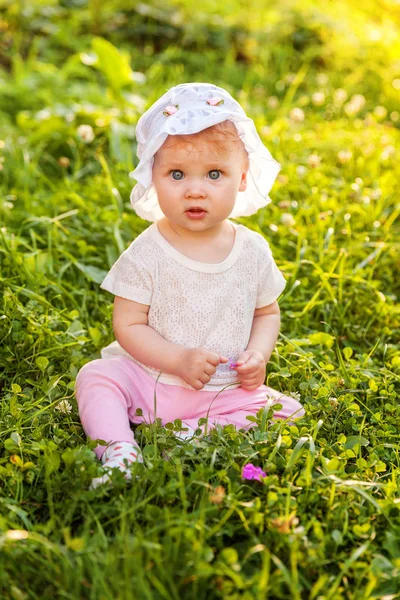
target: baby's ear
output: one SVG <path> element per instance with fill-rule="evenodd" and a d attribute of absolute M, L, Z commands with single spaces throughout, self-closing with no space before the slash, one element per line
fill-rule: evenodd
<path fill-rule="evenodd" d="M 239 187 L 239 191 L 245 191 L 247 187 L 247 170 L 245 171 L 243 171 L 242 174 Z"/>

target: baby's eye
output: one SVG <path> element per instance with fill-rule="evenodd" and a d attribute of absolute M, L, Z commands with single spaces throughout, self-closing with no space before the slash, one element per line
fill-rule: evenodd
<path fill-rule="evenodd" d="M 180 170 L 173 170 L 171 173 L 173 179 L 177 181 L 179 181 L 183 179 L 184 175 L 182 171 Z"/>
<path fill-rule="evenodd" d="M 209 178 L 213 180 L 217 180 L 219 179 L 221 175 L 221 171 L 217 170 L 210 170 L 208 176 L 209 174 Z"/>

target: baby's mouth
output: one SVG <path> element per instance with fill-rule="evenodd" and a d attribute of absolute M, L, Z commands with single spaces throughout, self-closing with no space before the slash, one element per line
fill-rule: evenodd
<path fill-rule="evenodd" d="M 186 210 L 185 213 L 186 214 L 188 218 L 195 219 L 200 219 L 204 217 L 207 213 L 208 212 L 199 207 L 193 207 L 193 208 Z"/>

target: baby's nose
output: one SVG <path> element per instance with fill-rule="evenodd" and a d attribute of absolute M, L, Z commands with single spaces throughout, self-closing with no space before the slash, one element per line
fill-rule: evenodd
<path fill-rule="evenodd" d="M 190 183 L 189 181 L 185 192 L 185 196 L 188 198 L 201 198 L 206 196 L 206 193 L 204 187 L 200 183 L 195 181 L 191 181 Z"/>

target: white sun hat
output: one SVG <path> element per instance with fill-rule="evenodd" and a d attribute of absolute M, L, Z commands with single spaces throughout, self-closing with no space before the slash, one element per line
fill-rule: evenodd
<path fill-rule="evenodd" d="M 230 217 L 234 218 L 252 215 L 271 201 L 268 195 L 281 167 L 260 139 L 252 119 L 248 117 L 238 102 L 224 89 L 208 83 L 185 83 L 173 87 L 150 107 L 139 120 L 136 129 L 136 138 L 138 143 L 137 154 L 140 161 L 135 170 L 129 175 L 137 181 L 130 195 L 131 204 L 136 213 L 142 218 L 149 221 L 155 221 L 163 217 L 155 189 L 152 183 L 152 170 L 155 154 L 170 135 L 190 135 L 227 120 L 233 122 L 248 154 L 249 166 L 246 191 L 239 192 Z"/>

